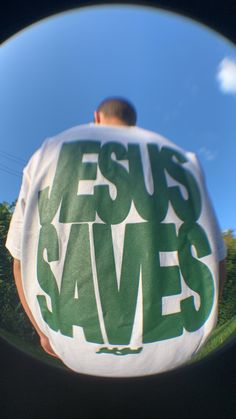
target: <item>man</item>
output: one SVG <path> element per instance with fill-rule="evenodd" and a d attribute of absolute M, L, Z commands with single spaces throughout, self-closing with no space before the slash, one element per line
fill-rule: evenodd
<path fill-rule="evenodd" d="M 215 216 L 209 200 L 201 168 L 194 154 L 188 153 L 159 135 L 136 127 L 136 112 L 132 105 L 124 99 L 113 98 L 103 101 L 94 114 L 94 124 L 78 126 L 45 141 L 42 146 L 33 156 L 24 171 L 22 186 L 10 227 L 6 245 L 14 258 L 14 275 L 20 299 L 27 314 L 39 335 L 41 344 L 46 352 L 61 359 L 70 369 L 81 373 L 104 376 L 141 376 L 165 371 L 183 364 L 203 345 L 217 321 L 218 298 L 223 286 L 225 248 Z"/>

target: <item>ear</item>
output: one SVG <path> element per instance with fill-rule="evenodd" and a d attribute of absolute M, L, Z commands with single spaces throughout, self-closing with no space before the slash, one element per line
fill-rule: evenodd
<path fill-rule="evenodd" d="M 94 113 L 94 123 L 96 124 L 100 124 L 100 113 L 96 111 Z"/>

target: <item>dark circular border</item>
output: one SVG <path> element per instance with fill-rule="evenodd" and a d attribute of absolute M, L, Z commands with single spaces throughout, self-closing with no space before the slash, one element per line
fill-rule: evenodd
<path fill-rule="evenodd" d="M 215 30 L 236 43 L 235 22 L 236 24 L 236 7 L 235 0 L 226 0 L 222 1 L 212 0 L 199 0 L 195 1 L 181 0 L 130 0 L 126 1 L 122 0 L 115 2 L 107 0 L 40 0 L 33 1 L 24 0 L 9 0 L 0 5 L 0 20 L 1 24 L 0 29 L 0 42 L 2 42 L 17 32 L 34 23 L 42 19 L 61 12 L 81 7 L 91 6 L 116 4 L 125 5 L 138 5 L 156 7 L 163 10 L 175 12 L 193 19 L 206 25 Z"/>
<path fill-rule="evenodd" d="M 162 418 L 228 418 L 236 416 L 236 363 L 235 359 L 236 343 L 232 341 L 205 359 L 189 366 L 185 366 L 167 373 L 143 378 L 127 379 L 105 379 L 66 372 L 43 364 L 17 350 L 1 339 L 0 358 L 0 418 L 86 418 L 102 417 L 107 418 L 149 418 L 153 417 Z M 210 27 L 236 44 L 236 0 L 226 0 L 218 2 L 213 0 L 200 0 L 192 2 L 188 0 L 150 0 L 148 1 L 119 1 L 118 4 L 151 6 L 183 15 Z M 86 6 L 112 4 L 108 1 L 54 0 L 30 1 L 26 0 L 10 0 L 5 4 L 0 6 L 0 42 L 3 42 L 22 29 L 42 19 L 64 11 Z"/>

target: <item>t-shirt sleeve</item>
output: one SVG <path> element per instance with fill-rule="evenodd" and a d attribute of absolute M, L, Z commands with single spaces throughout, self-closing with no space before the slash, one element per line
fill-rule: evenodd
<path fill-rule="evenodd" d="M 225 259 L 227 255 L 227 250 L 220 227 L 219 222 L 217 218 L 215 210 L 212 204 L 210 196 L 208 191 L 204 174 L 201 164 L 197 156 L 193 153 L 191 153 L 194 161 L 197 167 L 204 194 L 204 198 L 206 202 L 206 206 L 208 209 L 208 223 L 211 231 L 213 235 L 213 241 L 214 241 L 217 254 L 217 258 L 219 262 Z"/>
<path fill-rule="evenodd" d="M 37 150 L 35 152 L 30 159 L 26 167 L 24 168 L 22 182 L 20 191 L 14 212 L 11 220 L 6 242 L 5 246 L 9 251 L 14 258 L 21 260 L 21 250 L 22 234 L 24 226 L 24 221 L 26 204 L 31 190 L 31 185 L 33 185 L 35 174 L 38 170 L 39 164 L 43 150 L 47 145 L 50 138 L 47 138 L 43 143 L 41 147 Z"/>
<path fill-rule="evenodd" d="M 20 191 L 13 215 L 11 220 L 9 229 L 6 242 L 6 247 L 14 258 L 21 260 L 21 242 L 23 225 L 24 219 L 26 199 L 30 186 L 30 177 L 26 167 L 23 172 L 23 176 L 22 183 Z"/>
<path fill-rule="evenodd" d="M 24 169 L 23 173 L 23 177 L 20 191 L 12 218 L 11 220 L 6 242 L 6 247 L 15 259 L 21 259 L 21 241 L 22 233 L 24 218 L 26 198 L 29 190 L 30 184 L 30 178 L 26 169 Z"/>
<path fill-rule="evenodd" d="M 209 201 L 209 204 L 208 202 L 209 207 L 211 210 L 211 217 L 209 223 L 211 224 L 213 233 L 213 240 L 215 241 L 217 253 L 217 257 L 219 262 L 225 259 L 227 255 L 227 249 L 225 243 L 223 239 L 222 232 L 220 228 L 219 223 L 217 218 L 213 207 L 212 206 L 210 199 L 208 197 Z"/>

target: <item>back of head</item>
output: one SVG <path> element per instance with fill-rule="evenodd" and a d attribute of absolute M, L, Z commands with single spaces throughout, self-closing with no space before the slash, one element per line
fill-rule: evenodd
<path fill-rule="evenodd" d="M 104 118 L 108 120 L 110 119 L 114 119 L 122 122 L 122 125 L 133 126 L 136 124 L 137 116 L 136 111 L 133 105 L 128 101 L 126 99 L 114 97 L 115 98 L 108 98 L 101 102 L 97 109 L 97 113 L 103 114 Z"/>

